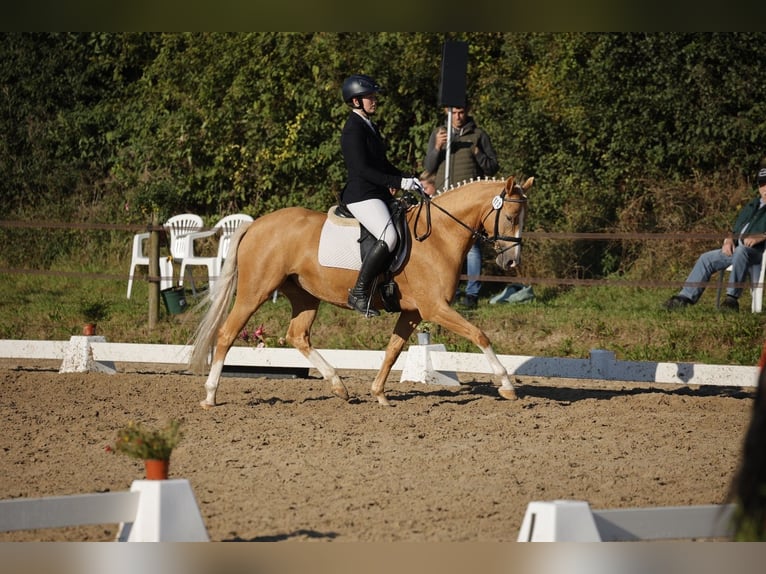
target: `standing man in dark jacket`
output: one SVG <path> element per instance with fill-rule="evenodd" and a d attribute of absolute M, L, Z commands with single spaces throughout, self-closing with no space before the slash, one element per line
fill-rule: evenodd
<path fill-rule="evenodd" d="M 346 184 L 341 194 L 341 202 L 352 214 L 377 240 L 363 261 L 355 286 L 349 291 L 348 306 L 368 316 L 376 316 L 380 314 L 370 303 L 372 287 L 378 275 L 384 271 L 389 264 L 398 240 L 396 231 L 391 216 L 389 204 L 398 189 L 423 191 L 423 187 L 417 178 L 408 177 L 392 165 L 386 155 L 386 145 L 377 128 L 371 119 L 378 107 L 378 94 L 383 89 L 368 75 L 353 75 L 345 80 L 342 87 L 342 96 L 345 103 L 352 108 L 341 133 L 341 148 L 348 174 Z"/>
<path fill-rule="evenodd" d="M 737 217 L 730 234 L 724 240 L 721 248 L 703 253 L 697 260 L 681 291 L 666 301 L 664 305 L 667 309 L 681 308 L 696 303 L 704 291 L 703 284 L 707 283 L 713 274 L 732 266 L 725 300 L 721 302 L 721 309 L 739 311 L 738 300 L 742 292 L 742 285 L 749 276 L 750 266 L 761 264 L 766 238 L 766 167 L 759 171 L 757 178 L 759 195 L 745 205 Z"/>
<path fill-rule="evenodd" d="M 451 113 L 452 134 L 450 139 L 449 166 L 450 185 L 475 178 L 495 175 L 500 168 L 489 137 L 468 114 L 469 107 L 444 108 L 447 114 Z M 437 191 L 444 191 L 447 151 L 447 122 L 433 131 L 429 139 L 428 149 L 424 162 L 425 171 L 437 174 L 435 180 Z M 478 277 L 481 273 L 481 245 L 475 241 L 467 256 L 467 274 L 469 278 L 461 304 L 469 308 L 476 308 L 481 283 L 470 277 Z"/>

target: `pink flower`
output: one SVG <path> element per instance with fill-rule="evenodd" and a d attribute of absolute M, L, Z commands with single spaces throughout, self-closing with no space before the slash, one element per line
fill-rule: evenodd
<path fill-rule="evenodd" d="M 263 324 L 262 324 L 254 331 L 253 335 L 258 338 L 262 338 L 265 334 L 265 329 Z"/>

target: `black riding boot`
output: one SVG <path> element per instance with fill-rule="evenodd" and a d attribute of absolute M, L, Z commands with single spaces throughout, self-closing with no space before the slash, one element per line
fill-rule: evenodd
<path fill-rule="evenodd" d="M 390 254 L 386 242 L 379 239 L 374 245 L 363 261 L 355 286 L 349 291 L 348 300 L 348 306 L 368 316 L 377 316 L 381 314 L 375 309 L 371 307 L 371 293 L 373 284 L 378 275 L 384 271 L 390 260 Z"/>

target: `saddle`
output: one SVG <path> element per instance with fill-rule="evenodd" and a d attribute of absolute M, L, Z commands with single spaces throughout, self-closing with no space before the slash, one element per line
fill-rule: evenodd
<path fill-rule="evenodd" d="M 401 200 L 396 200 L 389 205 L 394 226 L 396 230 L 398 239 L 396 248 L 391 257 L 391 262 L 387 271 L 383 275 L 384 279 L 378 287 L 386 312 L 397 312 L 401 311 L 398 300 L 396 283 L 393 276 L 402 266 L 407 257 L 411 244 L 411 240 L 406 218 L 408 204 Z M 354 223 L 359 226 L 360 232 L 358 240 L 361 260 L 363 261 L 377 240 L 364 226 L 360 224 L 342 203 L 330 209 L 329 218 L 337 218 L 340 225 L 346 225 Z"/>
<path fill-rule="evenodd" d="M 396 249 L 392 254 L 392 259 L 389 269 L 390 273 L 396 273 L 401 267 L 411 246 L 410 236 L 406 218 L 407 206 L 396 200 L 391 206 L 391 214 L 398 238 Z M 360 235 L 359 240 L 361 257 L 363 261 L 376 241 L 375 237 L 362 225 L 357 221 L 345 205 L 340 204 L 333 207 L 329 215 L 334 216 L 341 220 L 338 224 L 345 225 L 354 223 L 360 227 Z"/>

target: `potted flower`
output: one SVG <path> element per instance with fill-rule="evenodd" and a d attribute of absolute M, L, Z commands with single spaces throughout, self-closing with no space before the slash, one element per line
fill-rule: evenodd
<path fill-rule="evenodd" d="M 431 340 L 430 338 L 432 330 L 434 329 L 434 324 L 428 321 L 421 321 L 418 326 L 418 332 L 417 336 L 419 345 L 429 345 Z"/>
<path fill-rule="evenodd" d="M 274 344 L 281 347 L 287 344 L 284 337 L 275 338 L 267 335 L 264 325 L 262 324 L 257 328 L 249 333 L 246 328 L 241 331 L 238 338 L 246 343 L 252 343 L 258 348 L 268 347 L 270 343 L 273 347 Z"/>
<path fill-rule="evenodd" d="M 144 461 L 147 479 L 168 479 L 168 472 L 169 460 L 172 452 L 182 437 L 180 429 L 181 422 L 177 420 L 171 420 L 161 429 L 150 429 L 139 423 L 131 421 L 117 432 L 115 443 L 106 447 L 107 452 L 119 452 Z"/>
<path fill-rule="evenodd" d="M 83 331 L 83 335 L 88 336 L 96 335 L 96 324 L 108 316 L 109 303 L 101 299 L 88 300 L 86 299 L 81 301 L 80 306 L 80 312 L 84 320 Z"/>

